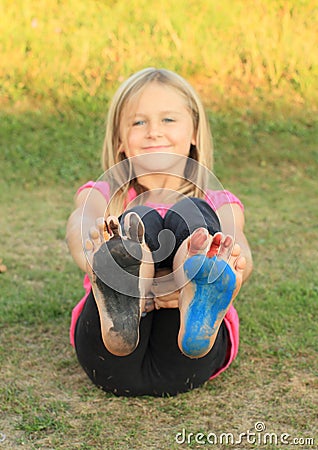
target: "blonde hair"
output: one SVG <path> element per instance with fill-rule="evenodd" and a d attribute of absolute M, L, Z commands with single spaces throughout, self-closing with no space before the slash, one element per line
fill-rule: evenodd
<path fill-rule="evenodd" d="M 192 117 L 194 130 L 196 138 L 196 145 L 191 145 L 188 157 L 200 164 L 189 165 L 188 170 L 191 174 L 187 173 L 181 187 L 180 194 L 203 197 L 206 184 L 206 169 L 212 170 L 213 160 L 213 147 L 211 131 L 206 112 L 199 96 L 190 84 L 179 75 L 166 69 L 146 68 L 132 75 L 118 88 L 109 107 L 102 156 L 102 163 L 104 171 L 108 171 L 116 164 L 127 159 L 122 149 L 122 144 L 120 136 L 120 127 L 124 110 L 129 102 L 136 99 L 149 84 L 153 82 L 174 88 L 185 100 Z M 131 177 L 132 170 L 128 161 L 121 170 L 120 178 L 127 183 L 118 183 L 119 188 L 113 197 L 109 213 L 119 215 L 123 210 L 126 196 L 129 188 L 133 186 L 138 194 L 145 191 L 144 187 L 140 185 L 136 179 Z"/>

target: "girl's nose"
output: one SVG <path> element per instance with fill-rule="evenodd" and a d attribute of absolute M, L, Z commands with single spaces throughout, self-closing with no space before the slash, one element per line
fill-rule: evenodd
<path fill-rule="evenodd" d="M 148 137 L 151 138 L 162 136 L 162 129 L 161 124 L 155 121 L 151 122 L 149 122 L 147 132 Z"/>

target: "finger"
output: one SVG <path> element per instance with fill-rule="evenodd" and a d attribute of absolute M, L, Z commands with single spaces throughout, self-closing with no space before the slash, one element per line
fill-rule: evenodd
<path fill-rule="evenodd" d="M 241 248 L 239 244 L 235 243 L 232 250 L 232 256 L 235 257 L 239 256 L 241 251 Z"/>
<path fill-rule="evenodd" d="M 92 275 L 92 262 L 94 247 L 93 241 L 89 239 L 86 239 L 85 244 L 86 265 L 86 271 L 90 278 Z"/>
<path fill-rule="evenodd" d="M 156 293 L 153 285 L 151 290 L 154 295 L 155 298 L 159 301 L 163 303 L 165 303 L 171 301 L 177 301 L 179 300 L 180 292 L 179 290 L 176 291 L 162 292 L 162 290 L 158 290 Z"/>
<path fill-rule="evenodd" d="M 165 299 L 165 297 L 168 297 L 174 294 L 175 290 L 175 286 L 171 287 L 171 288 L 169 287 L 152 284 L 152 285 L 151 289 L 153 294 L 157 297 L 159 297 Z"/>
<path fill-rule="evenodd" d="M 90 252 L 91 251 L 95 248 L 94 247 L 92 240 L 88 239 L 86 239 L 85 244 L 85 250 Z"/>
<path fill-rule="evenodd" d="M 147 299 L 145 303 L 144 310 L 144 311 L 148 313 L 148 312 L 152 311 L 155 307 L 155 304 L 153 299 Z"/>
<path fill-rule="evenodd" d="M 156 309 L 165 308 L 178 308 L 179 304 L 179 303 L 178 299 L 171 300 L 167 301 L 163 301 L 159 298 L 155 297 L 154 300 Z"/>
<path fill-rule="evenodd" d="M 102 217 L 98 217 L 100 218 L 97 218 L 95 223 L 96 227 L 100 233 L 101 234 L 102 234 L 104 227 L 104 218 Z"/>
<path fill-rule="evenodd" d="M 97 226 L 92 226 L 89 231 L 89 236 L 91 240 L 92 241 L 95 248 L 101 244 L 101 237 L 99 231 L 96 227 Z"/>
<path fill-rule="evenodd" d="M 235 269 L 238 271 L 244 271 L 246 267 L 246 258 L 244 256 L 240 256 L 236 261 L 235 265 Z"/>

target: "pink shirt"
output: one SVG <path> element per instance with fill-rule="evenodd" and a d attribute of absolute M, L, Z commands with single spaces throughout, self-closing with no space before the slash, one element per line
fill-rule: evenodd
<path fill-rule="evenodd" d="M 224 367 L 214 374 L 210 379 L 214 378 L 226 369 L 237 356 L 239 343 L 239 320 L 237 312 L 232 304 L 224 318 L 224 321 L 229 334 L 230 345 L 228 359 Z M 228 191 L 224 190 L 220 190 L 216 191 L 208 190 L 205 199 L 214 211 L 227 204 L 237 204 L 244 210 L 243 204 L 241 202 L 237 197 Z M 76 322 L 82 311 L 86 300 L 91 290 L 91 284 L 87 274 L 84 277 L 83 285 L 85 292 L 84 296 L 72 311 L 72 314 L 70 330 L 70 342 L 72 346 L 75 346 L 74 337 Z M 83 190 L 89 188 L 97 189 L 105 198 L 107 202 L 110 199 L 109 184 L 103 181 L 93 182 L 95 181 L 89 181 L 78 189 L 77 194 Z M 147 201 L 146 205 L 152 207 L 157 210 L 162 217 L 164 216 L 171 205 L 161 204 L 154 204 Z M 127 203 L 130 203 L 137 195 L 134 189 L 132 187 L 128 192 L 128 196 Z"/>

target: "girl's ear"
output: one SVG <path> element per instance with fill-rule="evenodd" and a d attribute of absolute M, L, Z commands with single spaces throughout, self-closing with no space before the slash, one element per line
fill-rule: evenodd
<path fill-rule="evenodd" d="M 118 153 L 124 153 L 125 151 L 124 146 L 122 142 L 120 142 L 119 149 L 118 148 Z"/>
<path fill-rule="evenodd" d="M 120 161 L 127 158 L 125 154 L 125 150 L 123 145 L 121 142 L 116 153 L 116 160 L 119 160 Z"/>
<path fill-rule="evenodd" d="M 198 158 L 198 152 L 196 146 L 197 145 L 191 144 L 190 146 L 189 157 L 195 160 L 199 159 Z"/>

